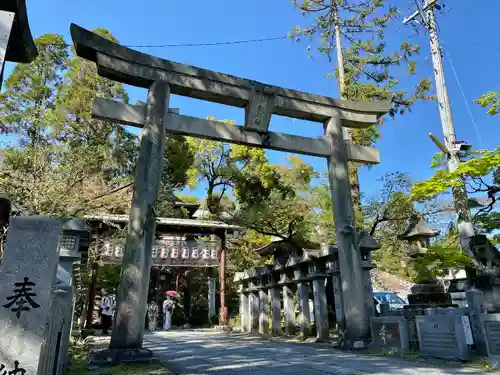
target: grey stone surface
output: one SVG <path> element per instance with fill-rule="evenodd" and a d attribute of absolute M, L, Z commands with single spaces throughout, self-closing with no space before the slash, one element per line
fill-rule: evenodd
<path fill-rule="evenodd" d="M 67 363 L 72 309 L 72 293 L 71 288 L 65 289 L 61 289 L 55 286 L 51 297 L 51 314 L 47 332 L 47 336 L 45 340 L 40 358 L 41 363 L 39 369 L 39 374 L 45 374 L 62 375 L 66 368 Z"/>
<path fill-rule="evenodd" d="M 271 326 L 272 334 L 277 336 L 282 335 L 281 320 L 281 298 L 280 291 L 279 287 L 275 287 L 271 289 Z"/>
<path fill-rule="evenodd" d="M 246 293 L 241 293 L 240 296 L 240 320 L 241 328 L 242 332 L 248 332 L 250 331 L 249 326 L 249 295 Z"/>
<path fill-rule="evenodd" d="M 269 331 L 269 305 L 268 290 L 264 289 L 259 291 L 259 334 L 267 334 Z"/>
<path fill-rule="evenodd" d="M 19 361 L 19 368 L 25 368 L 27 374 L 44 374 L 40 370 L 44 342 L 47 338 L 51 315 L 51 305 L 52 301 L 51 292 L 52 286 L 55 282 L 58 263 L 58 247 L 61 229 L 61 223 L 54 218 L 36 217 L 16 217 L 11 219 L 5 250 L 0 268 L 0 332 L 0 363 L 10 370 L 14 369 L 14 361 Z M 22 286 L 14 284 L 26 281 L 34 283 L 26 293 L 34 293 L 29 296 L 34 303 L 29 302 L 27 297 L 22 298 L 10 298 L 21 293 Z M 12 311 L 20 307 L 24 309 L 17 311 Z"/>
<path fill-rule="evenodd" d="M 297 284 L 299 303 L 299 316 L 300 332 L 301 336 L 305 338 L 310 336 L 311 328 L 310 320 L 309 297 L 309 282 L 301 282 Z"/>
<path fill-rule="evenodd" d="M 250 332 L 254 333 L 258 333 L 259 323 L 259 303 L 258 292 L 254 292 L 249 294 L 249 316 L 250 328 Z"/>
<path fill-rule="evenodd" d="M 360 251 L 356 244 L 356 230 L 353 206 L 348 175 L 348 158 L 342 135 L 341 119 L 336 116 L 331 118 L 325 126 L 325 136 L 329 139 L 332 153 L 328 160 L 328 171 L 332 200 L 334 202 L 333 209 L 337 241 L 340 272 L 342 281 L 342 291 L 346 323 L 345 342 L 347 346 L 360 339 L 368 338 L 370 334 L 369 317 L 365 302 L 365 293 L 362 270 L 362 263 Z"/>
<path fill-rule="evenodd" d="M 345 316 L 343 299 L 342 290 L 342 285 L 341 280 L 340 273 L 333 273 L 331 276 L 333 284 L 335 310 L 337 329 L 339 332 L 343 332 L 345 327 Z"/>
<path fill-rule="evenodd" d="M 386 113 L 390 107 L 390 101 L 367 102 L 355 102 L 331 98 L 270 85 L 259 82 L 187 65 L 174 62 L 135 51 L 110 41 L 77 25 L 71 24 L 71 35 L 79 56 L 103 65 L 104 55 L 121 62 L 105 73 L 108 78 L 121 82 L 125 78 L 119 73 L 119 69 L 128 69 L 128 84 L 144 87 L 146 75 L 150 78 L 154 75 L 165 78 L 168 71 L 168 79 L 176 81 L 172 93 L 186 95 L 187 89 L 192 97 L 208 100 L 215 100 L 222 104 L 241 106 L 243 98 L 247 104 L 254 92 L 273 94 L 289 101 L 274 100 L 276 109 L 272 113 L 291 116 L 295 114 L 291 110 L 302 113 L 296 114 L 303 117 L 309 113 L 314 115 L 317 107 L 322 107 L 323 111 L 337 108 L 339 109 L 344 120 L 351 123 L 362 122 L 360 114 L 379 116 Z M 278 112 L 279 107 L 288 108 L 290 113 Z M 367 119 L 368 125 L 376 123 L 376 117 Z M 297 102 L 302 105 L 291 105 L 290 101 Z M 357 127 L 364 126 L 360 124 L 348 124 Z M 159 75 L 157 69 L 165 73 Z M 205 96 L 199 91 L 206 92 Z M 316 117 L 316 121 L 321 120 Z"/>
<path fill-rule="evenodd" d="M 372 342 L 373 347 L 398 351 L 403 353 L 409 351 L 409 340 L 408 329 L 405 317 L 397 317 L 372 317 L 371 320 Z"/>
<path fill-rule="evenodd" d="M 126 243 L 123 256 L 122 270 L 120 282 L 117 292 L 117 302 L 114 326 L 110 345 L 111 349 L 134 349 L 141 348 L 147 304 L 147 293 L 152 262 L 152 250 L 156 224 L 156 220 L 153 206 L 157 198 L 163 168 L 165 139 L 166 133 L 165 115 L 169 105 L 170 87 L 164 82 L 154 82 L 149 89 L 148 93 L 146 123 L 141 136 L 141 141 L 136 170 L 136 174 L 129 220 Z"/>
<path fill-rule="evenodd" d="M 500 356 L 500 314 L 482 314 L 480 317 L 483 327 L 485 335 L 485 342 L 487 351 L 487 355 Z"/>
<path fill-rule="evenodd" d="M 482 356 L 488 356 L 488 350 L 486 342 L 486 337 L 485 328 L 481 320 L 481 314 L 485 313 L 484 305 L 485 301 L 483 292 L 474 289 L 466 292 L 468 314 L 470 321 L 473 336 L 476 349 L 476 354 Z"/>
<path fill-rule="evenodd" d="M 295 326 L 295 311 L 294 290 L 294 286 L 290 285 L 283 285 L 283 298 L 285 329 L 285 334 L 290 335 L 294 334 L 296 329 Z"/>
<path fill-rule="evenodd" d="M 374 317 L 375 315 L 375 308 L 373 300 L 373 288 L 371 276 L 369 268 L 364 268 L 362 274 L 363 272 L 363 279 L 365 294 L 365 303 L 367 312 L 369 317 Z"/>
<path fill-rule="evenodd" d="M 434 316 L 418 316 L 415 318 L 420 348 L 420 355 L 423 356 L 449 359 L 468 360 L 472 357 L 471 348 L 467 343 L 466 334 L 461 316 L 455 315 L 450 316 L 442 315 Z"/>
<path fill-rule="evenodd" d="M 487 375 L 479 368 L 473 369 L 449 365 L 441 367 L 423 360 L 415 361 L 406 361 L 386 356 L 380 357 L 364 355 L 351 352 L 336 351 L 326 344 L 297 344 L 267 340 L 242 334 L 225 334 L 207 330 L 191 331 L 179 331 L 159 332 L 145 335 L 144 345 L 153 351 L 154 356 L 165 362 L 168 367 L 180 374 L 201 375 L 211 374 L 218 375 L 240 374 L 271 375 L 291 374 L 304 375 L 308 374 L 355 375 L 464 375 L 468 374 Z"/>
<path fill-rule="evenodd" d="M 314 304 L 315 321 L 318 341 L 324 341 L 328 339 L 329 334 L 329 330 L 328 313 L 326 295 L 325 281 L 322 277 L 321 279 L 316 279 L 312 281 L 313 286 Z"/>

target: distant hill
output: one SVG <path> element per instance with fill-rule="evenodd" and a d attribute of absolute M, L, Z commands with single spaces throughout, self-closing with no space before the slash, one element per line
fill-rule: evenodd
<path fill-rule="evenodd" d="M 398 276 L 392 275 L 383 271 L 374 268 L 371 272 L 371 276 L 373 288 L 374 291 L 390 291 L 397 292 L 403 295 L 406 295 L 410 293 L 410 289 L 414 284 Z"/>

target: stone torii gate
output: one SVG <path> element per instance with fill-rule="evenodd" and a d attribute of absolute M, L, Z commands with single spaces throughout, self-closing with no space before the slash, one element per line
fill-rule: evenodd
<path fill-rule="evenodd" d="M 0 4 L 0 89 L 3 81 L 3 73 L 5 61 L 21 63 L 31 63 L 37 57 L 38 52 L 31 33 L 28 20 L 25 0 L 2 0 Z"/>
<path fill-rule="evenodd" d="M 71 34 L 77 55 L 96 63 L 99 75 L 120 82 L 149 89 L 146 106 L 136 106 L 98 98 L 94 103 L 93 115 L 97 118 L 145 128 L 142 135 L 123 264 L 123 271 L 117 298 L 116 328 L 113 332 L 110 349 L 140 349 L 142 345 L 142 330 L 146 305 L 145 298 L 148 281 L 155 220 L 153 204 L 157 196 L 159 182 L 163 169 L 164 140 L 167 132 L 275 150 L 327 158 L 336 232 L 345 308 L 346 338 L 350 342 L 370 336 L 370 325 L 364 298 L 361 257 L 356 245 L 356 232 L 347 165 L 348 160 L 370 164 L 380 163 L 378 149 L 353 144 L 342 139 L 342 127 L 365 128 L 375 123 L 390 107 L 390 102 L 354 102 L 326 97 L 283 88 L 174 62 L 149 55 L 121 46 L 72 23 Z M 239 126 L 169 112 L 169 94 L 175 94 L 238 107 L 245 109 L 245 125 Z M 272 114 L 324 123 L 325 135 L 316 139 L 268 131 Z M 221 270 L 226 255 L 220 254 Z M 227 324 L 223 313 L 220 324 Z M 225 305 L 221 291 L 221 308 Z"/>

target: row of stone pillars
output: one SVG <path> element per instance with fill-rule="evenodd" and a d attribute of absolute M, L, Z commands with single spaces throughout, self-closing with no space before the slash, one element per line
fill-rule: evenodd
<path fill-rule="evenodd" d="M 316 329 L 316 337 L 318 341 L 328 340 L 330 324 L 328 317 L 327 289 L 334 293 L 336 324 L 339 335 L 343 335 L 346 325 L 344 299 L 341 286 L 342 282 L 339 268 L 338 253 L 336 247 L 328 247 L 322 250 L 303 250 L 302 255 L 295 254 L 285 259 L 276 259 L 276 265 L 253 268 L 237 274 L 234 280 L 240 283 L 240 310 L 241 328 L 243 332 L 259 333 L 264 335 L 269 334 L 269 327 L 272 335 L 292 335 L 296 333 L 296 314 L 295 295 L 298 294 L 300 335 L 304 338 L 311 336 L 310 308 L 309 304 L 311 288 L 313 293 L 314 318 Z M 370 260 L 370 249 L 364 248 L 362 261 L 364 290 L 351 292 L 363 294 L 368 317 L 375 316 L 370 270 L 374 267 Z M 282 306 L 284 315 L 284 333 L 282 328 L 281 319 Z M 331 287 L 326 289 L 327 283 L 331 283 Z M 269 318 L 269 298 L 271 316 Z"/>

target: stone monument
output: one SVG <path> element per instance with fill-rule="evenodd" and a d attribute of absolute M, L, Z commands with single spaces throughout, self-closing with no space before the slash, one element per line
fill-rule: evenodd
<path fill-rule="evenodd" d="M 15 217 L 11 219 L 6 241 L 6 247 L 0 269 L 0 331 L 0 373 L 21 374 L 35 374 L 44 375 L 46 346 L 45 342 L 50 335 L 48 331 L 51 320 L 51 294 L 52 288 L 56 281 L 56 274 L 59 259 L 58 251 L 62 225 L 60 221 L 52 218 L 33 216 L 35 217 Z"/>

